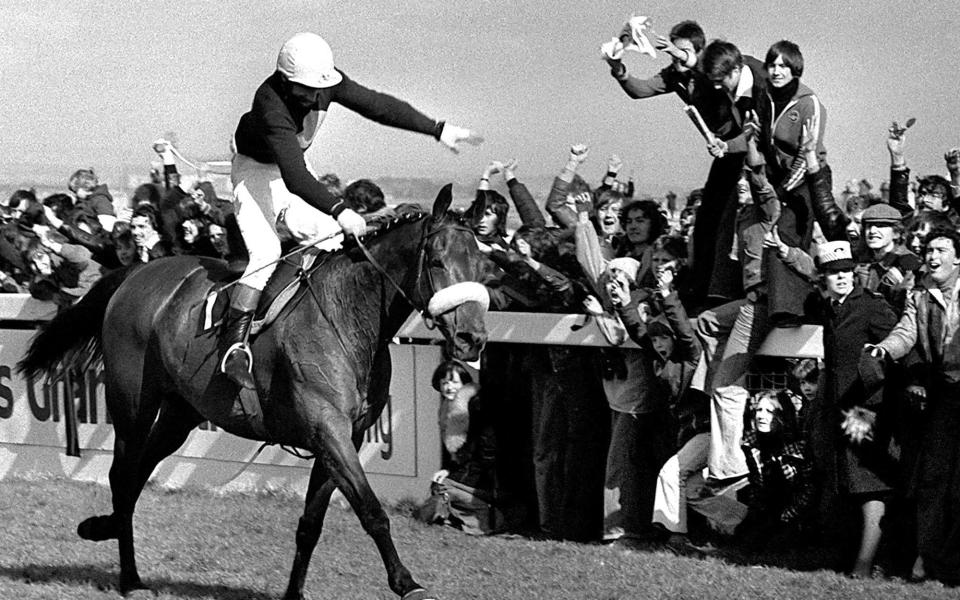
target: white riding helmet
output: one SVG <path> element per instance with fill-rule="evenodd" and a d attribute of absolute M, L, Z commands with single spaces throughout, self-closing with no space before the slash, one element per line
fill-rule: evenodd
<path fill-rule="evenodd" d="M 325 40 L 316 34 L 305 32 L 296 34 L 284 43 L 279 53 L 277 61 L 277 71 L 285 75 L 288 80 L 313 88 L 324 88 L 334 86 L 342 81 L 342 76 L 334 67 L 332 50 Z"/>

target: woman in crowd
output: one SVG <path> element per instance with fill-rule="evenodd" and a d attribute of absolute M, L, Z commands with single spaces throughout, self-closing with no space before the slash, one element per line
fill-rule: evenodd
<path fill-rule="evenodd" d="M 741 493 L 741 498 L 748 506 L 747 516 L 737 529 L 737 534 L 750 546 L 776 547 L 786 543 L 797 541 L 797 534 L 809 528 L 812 523 L 811 512 L 814 506 L 814 488 L 813 467 L 797 416 L 793 394 L 787 391 L 765 390 L 753 395 L 745 413 L 742 446 L 748 467 L 750 484 Z"/>
<path fill-rule="evenodd" d="M 432 386 L 441 394 L 438 415 L 442 447 L 441 470 L 433 476 L 430 499 L 420 508 L 419 515 L 428 522 L 446 523 L 467 533 L 477 535 L 492 532 L 497 526 L 498 519 L 494 501 L 495 463 L 495 445 L 493 428 L 488 411 L 484 409 L 478 393 L 479 389 L 466 367 L 457 361 L 445 361 L 438 366 L 432 377 Z"/>

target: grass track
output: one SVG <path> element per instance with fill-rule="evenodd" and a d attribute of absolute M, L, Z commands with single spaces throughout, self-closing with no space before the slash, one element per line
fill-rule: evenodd
<path fill-rule="evenodd" d="M 959 593 L 933 584 L 909 585 L 891 581 L 853 581 L 828 571 L 799 572 L 767 567 L 730 565 L 716 559 L 678 558 L 663 552 L 624 552 L 615 548 L 509 538 L 471 538 L 450 529 L 425 526 L 402 514 L 392 514 L 393 533 L 402 558 L 418 580 L 446 600 L 475 599 L 580 599 L 673 598 L 772 599 L 851 598 L 876 600 L 898 598 L 956 599 Z M 261 600 L 281 597 L 294 551 L 294 530 L 302 508 L 298 499 L 271 496 L 219 495 L 200 490 L 169 492 L 148 487 L 140 501 L 134 525 L 141 578 L 156 591 L 158 600 L 252 599 Z M 117 551 L 115 542 L 88 543 L 75 535 L 76 524 L 88 516 L 110 512 L 110 490 L 100 486 L 63 480 L 7 480 L 0 483 L 0 599 L 30 600 L 47 599 L 116 600 Z M 312 599 L 392 599 L 378 554 L 351 511 L 331 509 L 307 579 L 306 593 Z"/>

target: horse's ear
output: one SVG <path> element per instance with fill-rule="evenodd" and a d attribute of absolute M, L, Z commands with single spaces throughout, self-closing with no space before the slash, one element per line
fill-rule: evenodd
<path fill-rule="evenodd" d="M 444 218 L 452 202 L 452 183 L 448 183 L 440 190 L 435 200 L 432 211 L 432 218 L 435 220 L 440 220 Z"/>

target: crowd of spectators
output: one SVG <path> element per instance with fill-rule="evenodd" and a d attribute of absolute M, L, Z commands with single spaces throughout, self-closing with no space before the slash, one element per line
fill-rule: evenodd
<path fill-rule="evenodd" d="M 456 524 L 476 534 L 478 510 L 486 531 L 517 531 L 542 538 L 604 542 L 632 548 L 663 547 L 682 553 L 707 553 L 722 543 L 751 551 L 817 545 L 835 550 L 838 568 L 857 578 L 883 574 L 960 584 L 960 538 L 957 534 L 960 469 L 954 425 L 960 425 L 957 373 L 960 176 L 960 148 L 945 152 L 946 173 L 911 180 L 904 147 L 911 121 L 888 128 L 890 175 L 877 191 L 867 180 L 851 181 L 835 195 L 825 144 L 826 111 L 813 91 L 802 84 L 803 55 L 792 41 L 775 42 L 763 61 L 744 56 L 731 42 L 706 42 L 699 25 L 686 20 L 656 42 L 673 63 L 650 79 L 628 75 L 614 41 L 603 50 L 614 78 L 633 99 L 674 92 L 699 110 L 711 130 L 706 148 L 714 161 L 706 184 L 679 207 L 675 194 L 659 200 L 635 199 L 635 188 L 618 180 L 622 162 L 611 156 L 604 176 L 593 186 L 579 172 L 590 151 L 576 144 L 544 200 L 536 200 L 517 177 L 517 160 L 491 162 L 481 175 L 474 203 L 464 214 L 488 260 L 491 309 L 587 314 L 584 326 L 600 328 L 608 348 L 490 343 L 471 385 L 479 427 L 492 430 L 496 444 L 473 457 L 485 475 L 464 487 L 449 463 L 435 478 L 431 502 L 455 488 Z M 758 348 L 773 330 L 822 325 L 824 355 L 818 359 L 781 359 L 775 378 L 756 377 Z M 511 235 L 504 229 L 511 203 L 523 224 Z M 509 201 L 490 185 L 501 174 Z"/>
<path fill-rule="evenodd" d="M 67 193 L 54 193 L 40 199 L 33 189 L 19 189 L 0 203 L 0 283 L 1 293 L 28 293 L 39 299 L 54 302 L 63 308 L 75 303 L 99 278 L 112 270 L 169 256 L 198 255 L 227 260 L 233 269 L 242 269 L 246 254 L 235 216 L 232 199 L 219 197 L 212 183 L 202 173 L 195 178 L 182 177 L 178 170 L 174 150 L 169 142 L 161 139 L 152 145 L 163 165 L 150 172 L 150 182 L 137 186 L 127 203 L 117 202 L 93 169 L 78 169 L 67 181 Z M 387 208 L 382 190 L 369 179 L 356 180 L 344 188 L 336 174 L 326 174 L 320 179 L 334 194 L 345 199 L 361 214 L 374 214 Z"/>
<path fill-rule="evenodd" d="M 582 327 L 598 327 L 608 347 L 490 344 L 477 370 L 446 360 L 437 370 L 443 462 L 421 516 L 475 533 L 512 531 L 542 538 L 613 543 L 629 548 L 664 546 L 680 553 L 704 553 L 720 542 L 756 549 L 820 543 L 839 549 L 843 569 L 856 577 L 875 576 L 879 568 L 911 578 L 960 583 L 960 460 L 955 426 L 960 425 L 958 330 L 960 326 L 960 148 L 946 151 L 946 176 L 930 175 L 911 181 L 904 145 L 911 122 L 889 126 L 890 177 L 877 188 L 861 179 L 835 192 L 825 146 L 826 111 L 813 91 L 802 84 L 803 56 L 795 43 L 773 43 L 763 61 L 744 55 L 731 42 L 707 42 L 698 24 L 685 20 L 656 42 L 673 62 L 650 79 L 628 75 L 615 41 L 603 51 L 615 80 L 632 99 L 672 93 L 698 109 L 712 134 L 705 136 L 712 163 L 707 182 L 686 197 L 638 198 L 634 181 L 621 181 L 622 161 L 613 155 L 595 186 L 579 173 L 590 149 L 574 144 L 546 197 L 538 201 L 517 177 L 518 160 L 491 161 L 481 174 L 474 202 L 461 216 L 473 229 L 486 264 L 486 283 L 494 310 L 585 314 Z M 179 254 L 199 254 L 241 263 L 244 257 L 231 201 L 219 198 L 207 180 L 183 186 L 169 142 L 153 145 L 164 166 L 120 209 L 92 169 L 79 169 L 68 181 L 69 192 L 40 197 L 21 189 L 0 207 L 0 283 L 4 292 L 26 292 L 68 307 L 109 270 Z M 794 328 L 804 323 L 823 326 L 823 358 L 788 361 L 777 386 L 750 384 L 759 346 L 775 328 Z M 344 185 L 335 175 L 324 175 L 321 182 L 361 215 L 388 211 L 383 192 L 369 179 Z M 515 232 L 506 230 L 511 205 L 522 223 Z"/>

